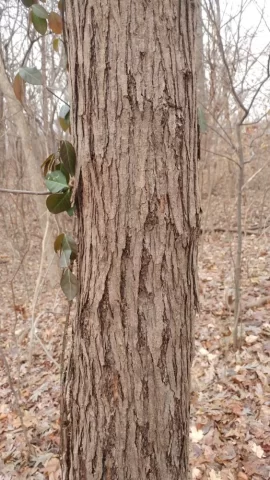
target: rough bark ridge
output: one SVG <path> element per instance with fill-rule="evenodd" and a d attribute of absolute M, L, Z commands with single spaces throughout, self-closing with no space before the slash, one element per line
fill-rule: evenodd
<path fill-rule="evenodd" d="M 188 466 L 189 400 L 190 367 L 192 352 L 192 320 L 196 299 L 196 273 L 197 241 L 199 229 L 197 187 L 197 122 L 194 67 L 194 3 L 189 0 L 129 0 L 66 0 L 66 7 L 74 140 L 78 157 L 76 198 L 78 217 L 79 258 L 78 263 L 80 287 L 76 319 L 73 325 L 72 348 L 64 386 L 65 419 L 63 431 L 64 443 L 64 479 L 75 480 L 183 480 L 187 478 Z"/>

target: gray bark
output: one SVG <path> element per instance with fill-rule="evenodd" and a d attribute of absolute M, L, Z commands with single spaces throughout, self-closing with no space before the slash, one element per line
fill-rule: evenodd
<path fill-rule="evenodd" d="M 197 124 L 194 39 L 195 7 L 191 0 L 154 0 L 93 0 L 78 2 L 66 0 L 66 9 L 72 106 L 72 127 L 78 162 L 76 178 L 77 229 L 79 243 L 78 272 L 80 287 L 76 318 L 73 324 L 71 353 L 66 371 L 63 392 L 63 479 L 68 480 L 159 480 L 184 480 L 188 477 L 189 393 L 193 329 L 193 315 L 197 299 L 196 279 L 199 212 L 197 189 Z"/>

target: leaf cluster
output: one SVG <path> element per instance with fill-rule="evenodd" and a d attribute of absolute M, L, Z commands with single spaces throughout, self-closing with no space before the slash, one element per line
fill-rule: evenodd
<path fill-rule="evenodd" d="M 61 233 L 56 239 L 54 245 L 55 252 L 60 254 L 60 267 L 63 268 L 63 271 L 60 284 L 63 291 L 69 301 L 73 300 L 77 294 L 78 286 L 77 279 L 75 275 L 71 271 L 72 264 L 77 257 L 77 246 L 74 240 L 69 234 Z"/>
<path fill-rule="evenodd" d="M 47 197 L 46 204 L 48 209 L 51 213 L 56 214 L 66 211 L 71 216 L 74 214 L 74 208 L 71 204 L 71 198 L 73 186 L 72 178 L 75 174 L 76 159 L 76 155 L 74 147 L 69 141 L 64 140 L 60 142 L 60 146 L 57 154 L 51 154 L 43 163 L 41 167 L 43 169 L 43 173 L 45 177 L 45 183 L 48 189 L 52 193 Z"/>
<path fill-rule="evenodd" d="M 52 32 L 56 34 L 61 34 L 63 30 L 62 19 L 60 14 L 53 11 L 49 12 L 41 5 L 34 0 L 21 0 L 24 6 L 29 7 L 29 20 L 33 25 L 36 31 L 42 35 L 46 34 L 48 26 Z M 59 10 L 62 11 L 63 7 L 63 2 L 59 2 L 58 5 Z"/>
<path fill-rule="evenodd" d="M 41 166 L 45 179 L 46 186 L 50 193 L 46 200 L 46 205 L 49 211 L 53 214 L 58 214 L 66 211 L 71 217 L 75 211 L 71 201 L 73 186 L 73 178 L 75 174 L 76 160 L 76 154 L 73 146 L 68 140 L 61 140 L 58 151 L 48 156 Z M 60 284 L 63 291 L 69 301 L 73 300 L 77 293 L 77 278 L 72 272 L 73 263 L 77 256 L 77 246 L 74 240 L 69 234 L 61 233 L 56 239 L 54 245 L 55 252 L 60 255 L 60 266 L 63 270 Z M 63 30 L 62 19 L 60 15 L 53 11 L 49 12 L 35 0 L 21 0 L 24 6 L 29 8 L 29 18 L 36 31 L 42 35 L 46 34 L 48 26 L 55 35 L 61 34 Z M 41 71 L 34 67 L 30 67 L 22 66 L 15 78 L 13 84 L 14 91 L 17 98 L 20 102 L 23 102 L 25 83 L 33 85 L 42 85 L 43 80 Z M 66 104 L 62 106 L 59 115 L 59 122 L 63 131 L 70 129 L 70 107 Z M 53 49 L 58 52 L 60 38 L 53 38 Z M 58 4 L 59 11 L 63 12 L 64 6 L 64 0 L 60 0 Z"/>

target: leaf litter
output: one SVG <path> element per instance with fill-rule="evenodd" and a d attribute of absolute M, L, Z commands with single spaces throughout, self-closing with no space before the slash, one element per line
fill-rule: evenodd
<path fill-rule="evenodd" d="M 231 480 L 266 480 L 270 478 L 270 331 L 269 323 L 270 302 L 259 302 L 257 306 L 248 308 L 249 305 L 270 295 L 270 247 L 253 236 L 245 238 L 245 260 L 243 265 L 242 332 L 242 346 L 236 353 L 232 347 L 233 299 L 232 268 L 230 259 L 231 239 L 221 233 L 209 235 L 205 241 L 203 251 L 200 255 L 200 280 L 201 310 L 195 321 L 195 355 L 192 371 L 190 446 L 191 450 L 191 471 L 193 479 Z M 59 366 L 63 331 L 67 305 L 61 292 L 56 296 L 46 287 L 39 299 L 37 310 L 39 317 L 37 334 L 56 363 L 52 362 L 40 344 L 35 341 L 32 366 L 28 367 L 29 345 L 25 330 L 30 321 L 31 304 L 23 301 L 23 294 L 17 285 L 17 296 L 23 303 L 14 308 L 10 299 L 6 275 L 0 280 L 3 297 L 1 316 L 1 347 L 8 362 L 14 387 L 18 393 L 20 410 L 23 420 L 24 427 L 10 388 L 7 373 L 1 363 L 0 393 L 0 480 L 26 479 L 45 480 L 60 480 L 61 474 L 59 455 L 60 443 L 59 401 L 60 395 Z M 30 268 L 32 272 L 38 269 L 38 258 L 35 266 L 32 256 Z M 230 289 L 231 301 L 227 302 L 226 293 Z M 25 442 L 24 428 L 31 448 Z M 8 252 L 2 252 L 9 258 Z"/>

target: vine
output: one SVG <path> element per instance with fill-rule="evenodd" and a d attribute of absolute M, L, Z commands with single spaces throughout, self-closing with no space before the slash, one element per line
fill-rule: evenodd
<path fill-rule="evenodd" d="M 52 153 L 41 165 L 43 172 L 45 184 L 49 192 L 46 201 L 46 205 L 49 211 L 53 214 L 59 214 L 65 211 L 71 217 L 74 213 L 74 205 L 72 205 L 72 196 L 76 163 L 76 154 L 73 146 L 68 140 L 61 140 L 57 153 Z M 63 270 L 60 284 L 63 291 L 69 301 L 73 300 L 77 293 L 78 286 L 76 277 L 72 272 L 74 260 L 77 258 L 77 246 L 72 236 L 66 233 L 62 233 L 55 238 L 54 247 L 55 252 L 59 255 L 60 266 Z M 47 33 L 48 26 L 52 34 L 60 35 L 63 31 L 64 0 L 58 1 L 58 8 L 62 15 L 53 11 L 49 12 L 41 5 L 34 0 L 21 0 L 22 4 L 29 9 L 29 22 L 33 24 L 34 29 L 43 36 Z M 23 65 L 15 77 L 13 83 L 14 92 L 18 100 L 23 103 L 25 87 L 25 83 L 36 85 L 42 85 L 42 72 L 35 67 L 28 67 Z M 64 132 L 70 129 L 70 108 L 68 104 L 54 93 L 51 89 L 47 88 L 54 96 L 64 103 L 60 110 L 58 119 L 61 127 Z M 53 49 L 58 53 L 60 38 L 54 37 L 52 43 Z"/>
<path fill-rule="evenodd" d="M 57 214 L 65 212 L 71 217 L 74 213 L 74 206 L 71 202 L 76 164 L 76 156 L 74 146 L 69 142 L 63 139 L 60 143 L 59 151 L 55 154 L 51 154 L 43 163 L 41 167 L 45 178 L 45 184 L 50 193 L 46 200 L 46 205 L 49 211 L 53 214 Z M 60 284 L 63 291 L 69 301 L 73 300 L 77 293 L 77 278 L 72 272 L 73 263 L 77 256 L 77 246 L 73 238 L 68 233 L 61 233 L 56 239 L 54 243 L 54 249 L 56 253 L 60 254 L 60 266 L 63 270 Z"/>

